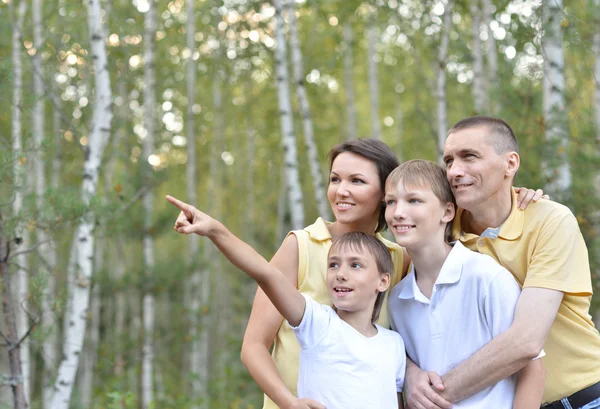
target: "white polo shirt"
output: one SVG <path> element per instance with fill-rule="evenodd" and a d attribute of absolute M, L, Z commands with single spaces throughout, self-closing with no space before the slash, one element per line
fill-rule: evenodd
<path fill-rule="evenodd" d="M 519 286 L 511 274 L 489 256 L 473 252 L 456 242 L 443 265 L 432 292 L 431 299 L 424 296 L 417 285 L 414 269 L 398 284 L 391 291 L 388 303 L 388 311 L 391 327 L 401 335 L 408 355 L 421 369 L 436 372 L 442 375 L 469 357 L 499 334 L 509 328 L 513 320 L 514 311 L 520 292 Z M 454 408 L 477 408 L 512 409 L 516 383 L 516 374 L 453 405 Z"/>
<path fill-rule="evenodd" d="M 298 397 L 313 399 L 323 404 L 329 409 L 363 409 L 367 408 L 398 409 L 397 392 L 401 392 L 404 381 L 406 358 L 403 342 L 399 334 L 376 324 L 378 333 L 372 337 L 366 337 L 340 318 L 331 307 L 320 304 L 304 294 L 306 301 L 306 307 L 301 323 L 296 327 L 292 327 L 301 346 L 298 386 Z"/>

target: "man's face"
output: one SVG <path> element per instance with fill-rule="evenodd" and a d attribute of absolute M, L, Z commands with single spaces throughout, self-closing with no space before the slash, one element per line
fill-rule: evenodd
<path fill-rule="evenodd" d="M 459 207 L 471 211 L 496 203 L 512 181 L 507 172 L 507 154 L 498 154 L 494 149 L 486 126 L 482 126 L 459 130 L 448 135 L 444 149 L 444 161 L 447 171 L 447 176 Z"/>

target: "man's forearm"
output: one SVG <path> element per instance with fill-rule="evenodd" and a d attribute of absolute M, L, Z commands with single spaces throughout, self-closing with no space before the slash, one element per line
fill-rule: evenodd
<path fill-rule="evenodd" d="M 521 342 L 520 338 L 512 331 L 508 330 L 496 337 L 469 358 L 442 376 L 445 389 L 440 395 L 452 402 L 458 402 L 480 391 L 517 372 L 531 361 L 533 353 L 526 343 Z"/>

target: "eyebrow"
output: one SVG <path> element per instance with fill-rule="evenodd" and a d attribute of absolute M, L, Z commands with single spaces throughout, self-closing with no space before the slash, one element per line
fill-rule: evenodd
<path fill-rule="evenodd" d="M 471 148 L 464 148 L 466 149 L 462 149 L 454 153 L 456 155 L 461 156 L 467 153 L 475 153 L 479 154 L 479 151 L 475 149 Z M 453 155 L 446 154 L 448 155 L 444 155 L 443 158 L 444 161 L 452 156 Z"/>
<path fill-rule="evenodd" d="M 354 173 L 349 176 L 353 177 L 360 176 L 366 178 L 367 178 L 367 176 L 361 173 Z M 336 175 L 340 176 L 339 175 L 338 173 L 332 170 L 330 173 Z"/>

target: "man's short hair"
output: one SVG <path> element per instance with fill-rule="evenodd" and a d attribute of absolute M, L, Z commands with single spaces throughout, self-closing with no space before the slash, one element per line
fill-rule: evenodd
<path fill-rule="evenodd" d="M 519 148 L 518 143 L 515 135 L 512 129 L 508 123 L 501 119 L 489 116 L 473 116 L 464 119 L 458 122 L 448 131 L 448 135 L 455 132 L 466 129 L 478 127 L 486 127 L 489 131 L 489 135 L 488 135 L 496 153 L 500 154 L 513 151 L 519 153 Z"/>

